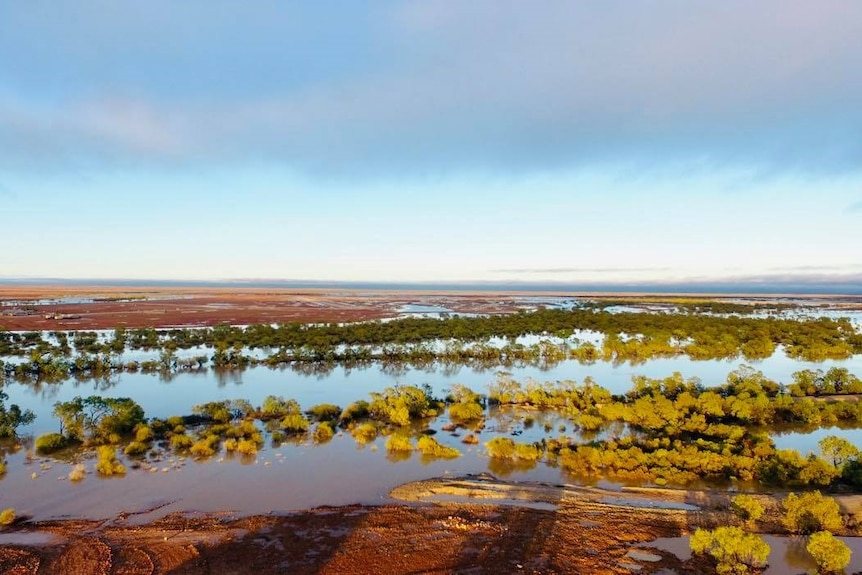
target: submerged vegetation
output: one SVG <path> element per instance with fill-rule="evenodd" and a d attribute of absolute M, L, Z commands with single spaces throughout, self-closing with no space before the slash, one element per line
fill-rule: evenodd
<path fill-rule="evenodd" d="M 616 395 L 591 380 L 521 383 L 501 372 L 484 396 L 465 386 L 454 384 L 444 400 L 433 397 L 430 387 L 395 385 L 345 407 L 321 403 L 304 411 L 296 400 L 269 395 L 258 408 L 241 399 L 208 402 L 193 406 L 189 415 L 147 420 L 141 407 L 130 398 L 79 397 L 55 404 L 54 415 L 60 420 L 60 431 L 37 437 L 34 448 L 45 455 L 74 446 L 99 449 L 99 472 L 104 475 L 119 473 L 115 458 L 118 445 L 126 457 L 141 460 L 170 451 L 197 458 L 209 458 L 222 451 L 253 457 L 264 445 L 266 433 L 277 446 L 284 441 L 326 443 L 342 430 L 363 445 L 384 436 L 389 454 L 418 452 L 431 457 L 457 457 L 460 452 L 423 432 L 434 419 L 447 412 L 451 423 L 442 428 L 459 438 L 459 427 L 471 432 L 460 441 L 466 444 L 479 443 L 489 409 L 510 409 L 525 429 L 534 426 L 538 416 L 545 433 L 541 441 L 521 442 L 498 433 L 483 441 L 490 471 L 506 474 L 544 461 L 580 476 L 607 477 L 628 481 L 683 485 L 696 481 L 737 481 L 802 488 L 858 488 L 862 482 L 860 452 L 851 442 L 829 435 L 820 441 L 820 456 L 776 447 L 767 430 L 773 427 L 811 429 L 837 424 L 856 427 L 862 419 L 862 401 L 842 401 L 842 392 L 857 388 L 859 380 L 844 369 L 796 372 L 791 383 L 783 385 L 744 365 L 729 373 L 724 384 L 707 388 L 696 378 L 685 379 L 679 372 L 660 380 L 635 375 L 630 391 Z M 735 512 L 747 522 L 759 519 L 758 501 L 741 496 L 734 500 Z M 577 432 L 581 439 L 564 435 L 567 427 Z M 541 414 L 555 414 L 554 425 Z"/>
<path fill-rule="evenodd" d="M 751 361 L 771 356 L 780 345 L 790 358 L 818 361 L 828 358 L 845 358 L 862 351 L 862 337 L 847 319 L 789 319 L 771 316 L 757 317 L 731 303 L 680 302 L 675 313 L 610 313 L 601 305 L 588 305 L 570 310 L 548 309 L 497 316 L 430 318 L 404 318 L 391 321 L 338 324 L 302 324 L 231 326 L 161 330 L 117 328 L 109 338 L 94 332 L 0 332 L 0 356 L 18 356 L 22 361 L 0 363 L 0 377 L 22 381 L 59 381 L 69 378 L 101 378 L 120 372 L 170 373 L 202 370 L 210 366 L 220 370 L 243 369 L 251 365 L 290 366 L 296 369 L 324 369 L 335 364 L 360 365 L 375 361 L 423 366 L 435 363 L 509 366 L 520 362 L 547 366 L 567 359 L 583 362 L 605 361 L 639 363 L 653 358 L 686 356 L 695 359 L 744 358 Z M 127 350 L 152 352 L 152 360 L 124 361 L 121 354 Z M 517 342 L 517 338 L 529 335 L 542 338 L 529 346 Z M 601 342 L 579 340 L 579 333 L 597 334 Z M 196 354 L 180 358 L 177 351 L 194 349 Z M 249 349 L 265 353 L 249 355 L 243 352 Z"/>

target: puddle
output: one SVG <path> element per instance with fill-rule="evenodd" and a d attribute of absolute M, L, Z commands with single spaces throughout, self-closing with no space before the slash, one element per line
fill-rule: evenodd
<path fill-rule="evenodd" d="M 638 561 L 655 562 L 661 561 L 662 557 L 658 555 L 642 551 L 635 550 L 631 550 L 626 553 L 627 557 Z"/>
<path fill-rule="evenodd" d="M 12 531 L 10 532 L 0 531 L 0 545 L 9 545 L 30 546 L 49 545 L 58 544 L 67 540 L 63 537 L 52 533 L 37 531 Z"/>
<path fill-rule="evenodd" d="M 698 506 L 685 503 L 666 501 L 658 501 L 654 500 L 629 497 L 612 497 L 608 496 L 601 499 L 601 503 L 611 505 L 632 507 L 674 510 L 695 511 L 699 510 Z"/>
<path fill-rule="evenodd" d="M 763 538 L 770 547 L 771 551 L 768 560 L 769 567 L 764 571 L 764 575 L 796 575 L 800 573 L 816 571 L 816 564 L 805 549 L 806 539 L 801 537 L 791 537 L 771 535 L 764 535 Z M 642 544 L 641 547 L 655 548 L 672 553 L 682 561 L 690 560 L 689 536 L 670 538 L 659 538 L 654 541 Z M 842 541 L 852 550 L 851 561 L 844 572 L 849 573 L 862 572 L 862 537 L 837 537 Z"/>
<path fill-rule="evenodd" d="M 514 499 L 498 498 L 473 497 L 443 494 L 433 494 L 422 499 L 426 501 L 439 502 L 446 502 L 470 504 L 500 505 L 522 507 L 550 511 L 558 511 L 558 506 L 547 502 L 527 501 Z"/>

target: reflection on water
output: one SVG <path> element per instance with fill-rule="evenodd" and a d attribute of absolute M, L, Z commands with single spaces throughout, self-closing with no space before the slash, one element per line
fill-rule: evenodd
<path fill-rule="evenodd" d="M 771 551 L 768 560 L 769 567 L 765 570 L 764 575 L 797 575 L 801 573 L 810 573 L 816 571 L 816 564 L 805 549 L 807 539 L 803 537 L 795 537 L 768 535 L 762 537 L 770 547 Z M 642 543 L 643 547 L 658 549 L 672 553 L 682 561 L 688 560 L 691 556 L 689 545 L 690 536 L 669 538 L 659 538 L 652 542 Z M 854 573 L 862 571 L 862 537 L 837 537 L 842 541 L 852 550 L 851 561 L 845 571 L 847 573 Z"/>
<path fill-rule="evenodd" d="M 435 437 L 442 444 L 458 448 L 463 456 L 454 460 L 432 460 L 410 452 L 389 454 L 385 448 L 386 436 L 380 436 L 363 446 L 346 433 L 321 446 L 305 440 L 273 446 L 267 437 L 267 447 L 255 456 L 230 458 L 220 454 L 205 462 L 170 460 L 160 462 L 157 471 L 130 468 L 126 479 L 105 481 L 91 473 L 80 484 L 66 480 L 72 465 L 44 460 L 26 461 L 25 451 L 1 444 L 9 469 L 1 484 L 0 505 L 40 518 L 63 515 L 101 517 L 148 508 L 164 498 L 175 502 L 157 512 L 161 514 L 180 509 L 229 510 L 245 513 L 260 513 L 328 504 L 372 503 L 384 500 L 389 490 L 402 483 L 436 475 L 490 472 L 503 477 L 559 483 L 575 479 L 547 463 L 488 460 L 483 444 L 498 434 L 528 443 L 562 435 L 581 441 L 625 434 L 624 425 L 605 430 L 600 434 L 578 434 L 567 418 L 555 412 L 527 411 L 510 408 L 490 408 L 482 431 L 441 429 L 450 422 L 446 416 L 424 423 L 439 431 Z M 4 386 L 11 402 L 33 410 L 38 419 L 20 432 L 31 437 L 60 428 L 51 413 L 55 402 L 69 401 L 77 396 L 131 397 L 144 408 L 148 418 L 190 414 L 193 404 L 242 398 L 259 407 L 268 394 L 296 399 L 305 409 L 324 402 L 344 406 L 392 385 L 430 385 L 435 395 L 442 397 L 455 382 L 483 393 L 496 378 L 499 367 L 430 364 L 420 368 L 395 363 L 358 366 L 329 365 L 323 370 L 314 369 L 316 364 L 305 364 L 303 369 L 255 367 L 244 370 L 188 370 L 164 378 L 156 374 L 118 373 L 104 379 L 33 385 L 13 383 Z M 587 365 L 569 360 L 549 367 L 517 366 L 509 369 L 511 377 L 522 382 L 595 379 L 596 383 L 618 394 L 630 390 L 633 375 L 664 378 L 679 370 L 686 377 L 699 377 L 705 385 L 723 384 L 728 373 L 742 365 L 742 361 L 697 361 L 681 357 L 651 360 L 636 366 L 598 362 Z M 862 355 L 840 361 L 813 363 L 789 359 L 781 352 L 752 365 L 771 379 L 789 383 L 793 371 L 845 367 L 856 373 L 862 372 Z M 778 446 L 816 450 L 816 443 L 825 435 L 840 434 L 862 445 L 862 431 L 828 429 L 805 435 L 775 434 Z M 479 445 L 466 445 L 461 442 L 468 432 L 478 433 Z M 92 473 L 93 461 L 85 462 Z"/>

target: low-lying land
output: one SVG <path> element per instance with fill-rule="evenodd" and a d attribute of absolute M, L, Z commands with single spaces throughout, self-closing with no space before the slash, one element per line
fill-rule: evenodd
<path fill-rule="evenodd" d="M 513 291 L 372 290 L 331 288 L 168 287 L 62 286 L 7 285 L 0 288 L 0 328 L 8 330 L 63 330 L 215 326 L 221 324 L 244 325 L 260 323 L 313 322 L 351 322 L 396 317 L 404 305 L 438 306 L 459 314 L 501 314 L 512 313 L 524 308 L 524 298 L 547 297 L 586 297 L 612 304 L 650 304 L 671 302 L 693 305 L 707 301 L 727 302 L 726 306 L 737 306 L 744 294 L 729 294 L 722 296 L 695 294 L 675 294 L 671 295 L 637 294 Z M 804 299 L 849 309 L 861 309 L 862 301 L 854 296 L 812 295 Z M 761 294 L 749 302 L 769 301 L 788 297 Z"/>

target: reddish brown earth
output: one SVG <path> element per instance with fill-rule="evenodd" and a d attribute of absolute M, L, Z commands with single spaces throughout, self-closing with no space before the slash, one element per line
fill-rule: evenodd
<path fill-rule="evenodd" d="M 397 316 L 399 307 L 406 304 L 440 305 L 459 313 L 510 313 L 524 306 L 517 299 L 518 293 L 412 292 L 399 291 L 381 292 L 334 290 L 238 288 L 216 288 L 198 289 L 182 288 L 160 289 L 156 288 L 74 287 L 5 287 L 0 288 L 0 328 L 8 330 L 58 330 L 188 326 L 211 326 L 225 323 L 236 324 L 296 322 L 343 322 L 378 319 Z M 43 300 L 54 300 L 64 298 L 88 298 L 96 301 L 84 303 L 34 303 Z"/>
<path fill-rule="evenodd" d="M 680 574 L 704 572 L 705 566 L 692 561 L 683 563 L 670 553 L 650 549 L 661 561 L 633 561 L 626 553 L 646 547 L 655 537 L 679 535 L 686 527 L 683 515 L 628 508 L 567 508 L 551 511 L 506 506 L 437 504 L 433 505 L 323 508 L 285 516 L 259 516 L 236 519 L 213 516 L 173 515 L 144 526 L 127 525 L 122 517 L 108 522 L 60 521 L 17 528 L 56 535 L 54 544 L 26 545 L 0 545 L 0 572 L 19 574 L 59 573 L 78 574 L 216 574 L 253 573 L 259 575 L 282 573 L 301 574 L 574 573 L 586 575 L 632 573 L 623 565 L 641 565 L 640 573 L 653 573 L 669 568 Z"/>

